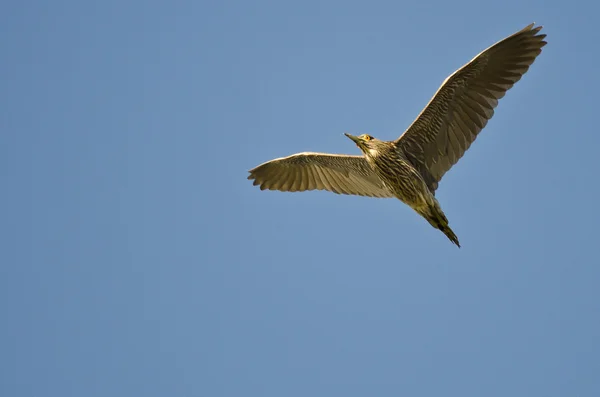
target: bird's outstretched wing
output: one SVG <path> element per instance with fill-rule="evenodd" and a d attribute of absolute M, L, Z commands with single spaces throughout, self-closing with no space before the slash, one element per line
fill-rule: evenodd
<path fill-rule="evenodd" d="M 294 192 L 312 190 L 327 190 L 339 194 L 355 195 L 386 198 L 394 196 L 385 187 L 373 171 L 365 158 L 361 156 L 341 155 L 305 152 L 269 161 L 249 171 L 248 179 L 254 180 L 253 185 L 260 185 L 261 190 L 265 189 Z"/>
<path fill-rule="evenodd" d="M 500 41 L 482 52 L 446 79 L 428 104 L 408 129 L 395 141 L 398 147 L 402 148 L 407 157 L 423 176 L 431 191 L 434 192 L 443 176 L 463 155 L 493 115 L 499 99 L 525 74 L 538 55 L 545 44 L 545 34 L 538 34 L 542 27 L 531 24 L 522 30 Z"/>

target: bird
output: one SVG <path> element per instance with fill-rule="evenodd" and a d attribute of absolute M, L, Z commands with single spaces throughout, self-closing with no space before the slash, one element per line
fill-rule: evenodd
<path fill-rule="evenodd" d="M 460 248 L 460 242 L 434 194 L 442 178 L 465 153 L 494 114 L 498 102 L 515 83 L 520 80 L 537 58 L 546 44 L 546 35 L 540 33 L 542 27 L 532 23 L 521 30 L 497 42 L 480 53 L 445 79 L 430 101 L 412 123 L 396 140 L 386 141 L 378 139 L 369 134 L 357 136 L 344 133 L 361 151 L 362 155 L 349 155 L 309 152 L 303 152 L 265 162 L 249 171 L 248 179 L 261 189 L 295 192 L 315 190 L 324 190 L 339 194 L 398 199 L 409 206 Z"/>

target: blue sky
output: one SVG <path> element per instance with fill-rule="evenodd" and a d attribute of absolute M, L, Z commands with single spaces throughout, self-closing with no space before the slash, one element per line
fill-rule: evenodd
<path fill-rule="evenodd" d="M 78 2 L 6 2 L 0 7 L 1 91 L 0 99 L 1 261 L 0 294 L 0 396 L 237 396 L 545 396 L 600 396 L 600 263 L 597 253 L 598 88 L 597 4 L 550 1 L 521 2 L 273 1 Z M 486 47 L 532 22 L 542 24 L 549 43 L 529 72 L 500 103 L 495 116 L 462 160 L 442 180 L 437 196 L 464 248 L 459 249 L 400 201 L 343 196 L 322 192 L 298 193 L 262 192 L 246 180 L 247 170 L 267 160 L 302 151 L 359 153 L 343 132 L 394 139 L 404 131 L 448 75 Z"/>

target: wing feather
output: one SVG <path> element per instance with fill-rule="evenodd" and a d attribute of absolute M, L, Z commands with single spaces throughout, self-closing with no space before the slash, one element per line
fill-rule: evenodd
<path fill-rule="evenodd" d="M 305 152 L 269 161 L 249 171 L 248 179 L 253 180 L 253 185 L 259 185 L 262 190 L 267 189 L 271 190 L 288 191 L 326 190 L 340 194 L 357 195 L 375 197 L 393 197 L 370 167 L 365 158 L 361 156 L 339 155 Z"/>
<path fill-rule="evenodd" d="M 404 152 L 411 162 L 429 182 L 429 189 L 434 192 L 443 176 L 464 154 L 493 115 L 498 102 L 514 84 L 520 80 L 541 52 L 541 48 L 545 45 L 545 34 L 539 34 L 542 27 L 531 24 L 520 31 L 500 41 L 482 52 L 447 78 L 427 105 L 407 130 L 395 142 Z"/>

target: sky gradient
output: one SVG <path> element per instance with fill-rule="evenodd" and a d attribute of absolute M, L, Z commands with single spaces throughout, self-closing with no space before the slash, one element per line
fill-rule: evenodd
<path fill-rule="evenodd" d="M 600 261 L 597 256 L 598 214 L 598 34 L 595 22 L 599 9 L 593 2 L 521 1 L 488 2 L 306 1 L 113 1 L 93 1 L 5 2 L 0 7 L 1 92 L 0 99 L 0 179 L 2 183 L 0 237 L 0 395 L 8 397 L 183 396 L 218 397 L 394 396 L 581 397 L 600 395 Z M 265 161 L 303 151 L 358 154 L 358 149 L 342 133 L 368 133 L 385 140 L 397 138 L 427 103 L 444 79 L 483 49 L 532 22 L 543 25 L 548 44 L 525 77 L 500 102 L 496 114 L 466 154 L 443 179 L 436 195 L 463 247 L 459 249 L 399 200 L 341 196 L 326 192 L 288 193 L 261 191 L 246 179 L 248 170 Z"/>

